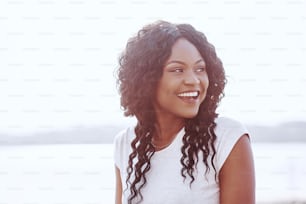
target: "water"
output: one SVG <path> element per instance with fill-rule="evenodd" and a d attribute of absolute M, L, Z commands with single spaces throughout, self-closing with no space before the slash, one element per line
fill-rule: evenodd
<path fill-rule="evenodd" d="M 113 203 L 114 179 L 112 156 L 112 145 L 43 145 L 39 146 L 2 146 L 0 152 L 0 203 L 15 204 L 35 203 L 36 204 L 80 204 Z"/>
<path fill-rule="evenodd" d="M 113 152 L 113 146 L 109 144 L 86 144 L 82 145 L 64 145 L 10 146 L 1 146 L 0 151 L 0 204 L 86 204 L 104 204 L 114 203 L 114 168 L 112 156 Z M 281 203 L 306 202 L 306 143 L 298 144 L 291 143 L 287 144 L 255 143 L 253 147 L 256 169 L 256 191 L 257 203 Z"/>

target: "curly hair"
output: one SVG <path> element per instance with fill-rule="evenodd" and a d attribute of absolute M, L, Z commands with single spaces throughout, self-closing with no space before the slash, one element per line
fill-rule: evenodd
<path fill-rule="evenodd" d="M 171 54 L 171 50 L 174 44 L 178 39 L 183 38 L 187 40 L 195 46 L 205 61 L 209 82 L 206 98 L 201 104 L 197 115 L 193 118 L 185 119 L 185 134 L 183 138 L 181 150 L 182 155 L 180 161 L 182 166 L 181 173 L 184 180 L 188 175 L 191 179 L 190 186 L 194 180 L 193 174 L 199 159 L 199 153 L 203 154 L 203 161 L 206 166 L 206 174 L 210 169 L 210 163 L 216 174 L 216 170 L 213 162 L 216 152 L 214 144 L 216 137 L 214 130 L 216 126 L 215 119 L 218 115 L 216 112 L 217 107 L 221 99 L 224 95 L 223 91 L 226 81 L 224 70 L 221 60 L 217 56 L 214 46 L 208 42 L 206 37 L 203 33 L 198 31 L 192 26 L 188 24 L 174 24 L 164 21 L 157 21 L 142 28 L 134 37 L 130 38 L 124 51 L 119 58 L 118 78 L 117 82 L 121 96 L 121 105 L 124 111 L 125 116 L 135 116 L 137 120 L 135 131 L 136 136 L 131 143 L 132 152 L 129 157 L 126 183 L 130 191 L 130 195 L 127 202 L 132 204 L 132 200 L 139 196 L 141 201 L 143 198 L 141 190 L 146 183 L 146 173 L 150 170 L 151 166 L 150 160 L 155 153 L 155 149 L 152 143 L 152 139 L 155 132 L 156 115 L 154 110 L 153 103 L 158 83 L 162 75 L 164 65 Z M 207 161 L 210 154 L 211 156 L 211 162 Z"/>

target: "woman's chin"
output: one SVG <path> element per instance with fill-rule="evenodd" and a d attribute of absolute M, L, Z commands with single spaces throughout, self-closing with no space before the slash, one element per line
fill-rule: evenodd
<path fill-rule="evenodd" d="M 197 116 L 198 112 L 199 111 L 195 111 L 193 112 L 185 113 L 184 116 L 184 118 L 189 119 L 191 119 Z"/>

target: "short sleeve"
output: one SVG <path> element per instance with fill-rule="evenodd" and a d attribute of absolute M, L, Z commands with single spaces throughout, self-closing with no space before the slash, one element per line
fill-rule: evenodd
<path fill-rule="evenodd" d="M 114 152 L 113 156 L 115 165 L 121 170 L 126 164 L 128 160 L 128 157 L 131 151 L 130 145 L 131 139 L 131 130 L 132 129 L 128 128 L 124 130 L 123 130 L 116 135 L 114 139 Z"/>
<path fill-rule="evenodd" d="M 215 145 L 216 149 L 216 162 L 215 164 L 217 172 L 219 172 L 233 148 L 239 139 L 245 134 L 249 135 L 249 133 L 245 126 L 239 122 L 235 120 L 228 118 L 218 118 L 216 121 L 217 125 L 215 131 L 215 133 L 217 137 Z"/>
<path fill-rule="evenodd" d="M 123 159 L 121 155 L 122 155 L 122 149 L 123 151 L 122 144 L 123 144 L 124 136 L 126 133 L 126 131 L 124 130 L 120 132 L 115 136 L 114 143 L 114 162 L 117 168 L 118 167 L 120 170 L 122 166 L 122 159 Z"/>

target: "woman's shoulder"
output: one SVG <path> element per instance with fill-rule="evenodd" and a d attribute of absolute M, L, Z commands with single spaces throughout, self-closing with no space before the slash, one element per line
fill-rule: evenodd
<path fill-rule="evenodd" d="M 245 128 L 244 124 L 243 124 L 239 121 L 233 118 L 227 117 L 219 117 L 215 119 L 216 125 L 217 130 L 218 128 L 222 129 L 235 128 Z"/>
<path fill-rule="evenodd" d="M 131 126 L 122 130 L 115 136 L 114 141 L 114 158 L 115 164 L 121 171 L 126 165 L 125 161 L 126 162 L 128 161 L 128 157 L 131 152 L 131 148 L 130 144 L 134 137 L 134 127 Z"/>
<path fill-rule="evenodd" d="M 249 133 L 245 125 L 239 121 L 235 119 L 227 117 L 219 117 L 215 120 L 216 124 L 215 132 L 217 136 L 218 141 L 219 140 L 222 140 L 226 138 L 227 140 L 231 138 L 234 140 L 238 139 L 240 137 L 245 134 L 249 135 Z"/>
<path fill-rule="evenodd" d="M 134 126 L 130 126 L 126 128 L 121 130 L 116 136 L 115 134 L 114 143 L 116 146 L 121 145 L 119 146 L 126 144 L 130 144 L 130 141 L 131 143 L 133 136 L 134 138 Z"/>

